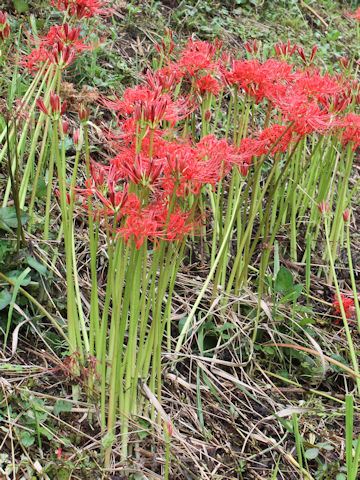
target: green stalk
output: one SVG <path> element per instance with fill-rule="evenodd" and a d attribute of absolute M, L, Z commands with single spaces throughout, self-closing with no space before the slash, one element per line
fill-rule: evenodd
<path fill-rule="evenodd" d="M 241 196 L 239 195 L 235 203 L 233 211 L 232 216 L 227 229 L 224 234 L 223 240 L 216 258 L 205 281 L 203 286 L 192 308 L 179 336 L 174 353 L 175 357 L 178 355 L 183 343 L 185 337 L 190 327 L 195 314 L 198 307 L 216 271 L 217 266 L 219 262 L 228 243 L 230 237 L 240 204 Z"/>
<path fill-rule="evenodd" d="M 346 225 L 346 236 L 347 254 L 348 258 L 349 270 L 350 275 L 353 294 L 357 320 L 358 328 L 359 334 L 360 332 L 360 310 L 358 297 L 356 284 L 353 266 L 352 259 L 351 248 L 350 235 L 349 222 L 347 222 Z"/>
<path fill-rule="evenodd" d="M 51 202 L 53 187 L 53 177 L 55 157 L 55 149 L 56 147 L 54 141 L 54 137 L 52 137 L 51 148 L 48 170 L 48 182 L 46 192 L 45 218 L 44 229 L 44 240 L 46 241 L 48 240 L 50 220 L 50 214 Z M 48 118 L 47 125 L 50 123 Z"/>
<path fill-rule="evenodd" d="M 12 162 L 11 153 L 10 149 L 11 149 L 9 137 L 9 123 L 7 120 L 6 125 L 7 140 L 8 152 L 8 170 L 15 208 L 17 221 L 17 253 L 20 249 L 20 240 L 25 248 L 26 242 L 22 225 L 20 207 L 19 202 L 18 179 L 19 172 L 18 171 L 18 159 L 17 154 L 16 135 L 15 138 L 14 150 L 15 154 L 15 162 Z"/>
<path fill-rule="evenodd" d="M 73 276 L 73 262 L 72 239 L 68 237 L 73 232 L 69 228 L 69 224 L 67 214 L 67 201 L 66 194 L 65 165 L 59 151 L 58 124 L 60 120 L 55 120 L 53 127 L 53 141 L 55 145 L 56 161 L 58 176 L 61 209 L 62 213 L 62 222 L 64 230 L 65 253 L 66 265 L 67 297 L 67 313 L 69 345 L 69 355 L 73 355 L 77 350 L 82 358 L 82 347 L 80 339 L 80 335 L 77 310 L 75 296 L 75 292 Z"/>
<path fill-rule="evenodd" d="M 347 317 L 345 312 L 337 279 L 332 252 L 329 236 L 329 231 L 328 220 L 326 216 L 325 216 L 324 220 L 327 251 L 329 257 L 330 269 L 334 282 L 343 322 L 351 360 L 352 361 L 353 369 L 357 374 L 356 378 L 356 382 L 358 394 L 360 397 L 360 383 L 359 368 L 352 338 Z"/>
<path fill-rule="evenodd" d="M 19 141 L 17 145 L 19 155 L 23 149 L 27 140 L 27 132 L 32 120 L 32 115 L 35 109 L 36 101 L 40 96 L 50 71 L 52 71 L 50 67 L 43 80 L 36 95 L 32 105 L 29 110 L 29 118 L 25 121 Z M 20 197 L 20 207 L 23 208 L 25 201 L 27 187 L 29 174 L 33 163 L 28 161 L 24 173 L 22 182 L 19 193 Z M 10 182 L 8 182 L 3 199 L 3 206 L 6 206 L 9 196 L 11 187 Z M 34 139 L 31 144 L 29 156 L 33 157 L 37 146 L 37 137 L 35 142 Z M 10 141 L 12 141 L 15 134 L 15 128 L 10 131 Z M 7 148 L 5 144 L 0 153 L 0 163 L 3 157 L 3 151 Z M 42 122 L 45 117 L 42 113 L 38 121 L 38 124 Z M 50 87 L 45 95 L 45 99 L 47 99 L 50 93 Z M 41 127 L 35 129 L 35 131 L 40 134 Z M 52 86 L 52 83 L 48 84 Z"/>
<path fill-rule="evenodd" d="M 46 148 L 48 144 L 48 132 L 49 128 L 50 120 L 51 119 L 47 118 L 44 130 L 44 132 L 38 159 L 38 162 L 32 188 L 29 210 L 29 216 L 33 217 L 33 213 L 38 184 L 45 154 Z M 33 218 L 30 217 L 29 227 L 30 232 L 34 222 Z M 48 214 L 45 213 L 45 226 L 47 221 L 49 224 Z M 52 162 L 54 165 L 54 152 L 52 152 L 50 159 L 50 163 L 52 157 Z M 49 168 L 49 173 L 48 175 L 50 179 L 50 165 Z M 44 239 L 45 237 L 45 230 L 46 230 L 44 225 Z M 50 192 L 51 194 L 51 188 L 49 188 Z M 46 201 L 46 207 L 47 205 L 47 199 Z"/>
<path fill-rule="evenodd" d="M 336 256 L 337 248 L 339 240 L 340 232 L 343 225 L 342 215 L 344 211 L 345 207 L 345 201 L 346 193 L 348 189 L 348 183 L 351 172 L 352 164 L 354 153 L 352 150 L 351 145 L 348 145 L 346 158 L 345 165 L 345 173 L 341 184 L 340 191 L 337 202 L 333 225 L 330 236 L 330 242 L 332 245 L 332 249 L 331 253 L 333 258 L 337 257 Z M 329 283 L 332 284 L 332 277 L 330 273 L 329 279 Z"/>
<path fill-rule="evenodd" d="M 100 324 L 100 320 L 98 296 L 98 288 L 96 264 L 98 239 L 98 229 L 94 230 L 93 207 L 92 209 L 91 199 L 88 203 L 89 213 L 89 229 L 90 251 L 91 290 L 90 321 L 90 346 L 89 351 L 92 356 L 94 353 L 94 337 L 96 337 L 99 332 Z M 90 154 L 89 150 L 88 127 L 86 121 L 84 125 L 85 153 L 86 167 L 87 179 L 90 180 L 91 173 L 90 170 Z"/>

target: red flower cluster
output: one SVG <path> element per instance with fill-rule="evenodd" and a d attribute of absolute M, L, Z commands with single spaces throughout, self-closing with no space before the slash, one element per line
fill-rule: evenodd
<path fill-rule="evenodd" d="M 77 55 L 83 51 L 93 49 L 92 45 L 83 43 L 85 42 L 80 37 L 81 28 L 76 28 L 71 29 L 67 24 L 63 25 L 57 25 L 50 28 L 47 35 L 31 39 L 32 43 L 38 48 L 33 49 L 30 53 L 21 60 L 21 64 L 31 71 L 37 71 L 46 60 L 63 68 L 68 67 L 74 60 Z"/>
<path fill-rule="evenodd" d="M 0 41 L 2 41 L 9 37 L 10 31 L 10 29 L 7 20 L 7 13 L 0 11 Z"/>
<path fill-rule="evenodd" d="M 85 17 L 88 18 L 95 15 L 103 16 L 111 13 L 111 9 L 102 8 L 108 3 L 108 1 L 94 0 L 51 0 L 51 4 L 57 8 L 61 11 L 67 11 L 72 17 L 76 17 L 80 19 Z"/>
<path fill-rule="evenodd" d="M 347 319 L 351 319 L 353 316 L 355 312 L 355 306 L 354 299 L 352 298 L 346 297 L 345 295 L 341 294 L 341 299 Z M 334 312 L 335 316 L 337 314 L 341 314 L 340 304 L 339 300 L 336 300 L 338 297 L 336 293 L 334 297 L 336 299 L 333 303 L 333 307 L 337 309 Z M 339 321 L 335 322 L 339 324 Z"/>
<path fill-rule="evenodd" d="M 165 65 L 155 72 L 148 71 L 145 76 L 146 84 L 127 89 L 122 98 L 102 98 L 101 103 L 116 114 L 119 130 L 105 132 L 110 152 L 115 152 L 106 173 L 107 179 L 98 187 L 95 181 L 85 189 L 86 205 L 90 194 L 101 205 L 95 210 L 115 217 L 114 227 L 126 241 L 133 239 L 138 249 L 147 238 L 156 243 L 161 239 L 176 240 L 194 228 L 193 196 L 199 195 L 204 184 L 216 188 L 217 183 L 236 166 L 244 177 L 256 159 L 266 155 L 274 155 L 289 150 L 305 136 L 315 133 L 325 134 L 335 132 L 344 144 L 351 142 L 355 149 L 360 143 L 360 122 L 355 114 L 347 114 L 342 118 L 342 113 L 353 99 L 357 86 L 350 84 L 344 76 L 323 74 L 310 65 L 317 50 L 315 45 L 307 62 L 303 49 L 295 45 L 278 43 L 275 47 L 278 58 L 270 58 L 263 62 L 257 59 L 234 60 L 229 63 L 229 55 L 221 53 L 221 44 L 190 40 L 178 54 L 178 60 L 170 59 L 177 54 L 172 38 L 168 33 L 168 40 L 158 47 Z M 207 135 L 199 141 L 189 135 L 188 117 L 195 114 L 202 102 L 208 104 L 208 96 L 217 96 L 222 89 L 234 87 L 238 98 L 267 103 L 268 120 L 264 129 L 238 139 L 238 146 L 231 145 L 225 140 L 217 140 L 214 135 Z M 296 51 L 308 67 L 301 70 L 286 62 Z M 250 55 L 258 52 L 258 43 L 244 45 Z M 211 118 L 210 109 L 202 112 L 206 122 Z"/>
<path fill-rule="evenodd" d="M 356 22 L 360 22 L 360 6 L 356 11 L 352 13 L 350 12 L 346 12 L 345 15 L 346 16 L 350 18 L 354 18 L 358 21 Z"/>

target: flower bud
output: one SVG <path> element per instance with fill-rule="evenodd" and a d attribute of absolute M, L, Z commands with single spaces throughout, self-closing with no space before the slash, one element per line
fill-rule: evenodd
<path fill-rule="evenodd" d="M 346 224 L 349 220 L 350 216 L 350 209 L 348 208 L 346 208 L 343 213 L 343 219 Z"/>
<path fill-rule="evenodd" d="M 49 113 L 46 107 L 45 106 L 44 102 L 42 98 L 38 98 L 40 99 L 37 99 L 36 103 L 40 111 L 41 111 L 46 115 L 50 114 Z"/>
<path fill-rule="evenodd" d="M 79 151 L 81 150 L 83 143 L 83 136 L 82 132 L 80 128 L 79 128 L 75 130 L 73 134 L 73 141 L 75 145 L 76 150 Z"/>
<path fill-rule="evenodd" d="M 53 91 L 51 91 L 50 94 L 50 104 L 52 112 L 53 113 L 59 113 L 60 111 L 60 97 Z"/>
<path fill-rule="evenodd" d="M 165 424 L 166 428 L 169 438 L 171 438 L 173 433 L 172 426 L 172 424 L 170 422 L 166 421 Z"/>
<path fill-rule="evenodd" d="M 317 45 L 314 45 L 314 46 L 311 53 L 310 58 L 310 62 L 312 61 L 316 53 L 317 49 Z"/>
<path fill-rule="evenodd" d="M 78 109 L 78 113 L 80 121 L 82 122 L 86 122 L 89 120 L 90 114 L 89 107 L 82 104 L 81 104 Z"/>
<path fill-rule="evenodd" d="M 0 11 L 0 40 L 4 40 L 9 37 L 10 31 L 9 24 L 8 26 L 7 19 L 7 13 Z"/>
<path fill-rule="evenodd" d="M 328 200 L 323 200 L 317 205 L 320 212 L 322 213 L 326 213 L 330 212 L 330 204 Z"/>
<path fill-rule="evenodd" d="M 63 134 L 67 135 L 68 133 L 69 127 L 69 123 L 68 119 L 64 119 L 66 120 L 62 120 L 61 124 L 62 126 L 62 130 Z"/>

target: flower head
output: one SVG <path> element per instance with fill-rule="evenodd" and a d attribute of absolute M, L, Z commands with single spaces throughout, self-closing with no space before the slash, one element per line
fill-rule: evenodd
<path fill-rule="evenodd" d="M 356 19 L 357 22 L 360 22 L 360 6 L 356 11 L 352 13 L 351 12 L 347 12 L 346 11 L 345 16 L 349 18 L 353 18 Z"/>
<path fill-rule="evenodd" d="M 353 315 L 355 310 L 355 306 L 354 299 L 348 297 L 343 294 L 341 294 L 341 302 L 343 305 L 345 313 L 347 319 L 350 319 Z M 338 298 L 337 294 L 336 293 L 334 297 L 335 301 L 333 303 L 333 307 L 337 309 L 334 312 L 335 315 L 340 313 L 341 315 L 340 301 L 336 299 Z"/>
<path fill-rule="evenodd" d="M 70 15 L 79 19 L 84 18 L 88 18 L 92 16 L 98 15 L 102 16 L 111 14 L 111 9 L 103 8 L 109 1 L 95 0 L 51 0 L 51 4 L 57 8 L 61 11 L 68 11 Z"/>
<path fill-rule="evenodd" d="M 5 12 L 0 11 L 0 41 L 7 39 L 10 33 L 10 29 L 9 26 L 7 22 L 7 13 Z"/>

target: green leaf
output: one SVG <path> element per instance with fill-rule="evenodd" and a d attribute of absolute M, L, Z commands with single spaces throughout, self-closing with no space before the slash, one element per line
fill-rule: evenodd
<path fill-rule="evenodd" d="M 47 271 L 47 268 L 41 263 L 31 256 L 27 256 L 26 259 L 27 262 L 29 266 L 33 268 L 35 270 L 42 275 L 46 275 Z"/>
<path fill-rule="evenodd" d="M 276 277 L 274 286 L 275 290 L 276 293 L 280 293 L 285 294 L 293 287 L 293 278 L 292 274 L 289 270 L 284 267 L 281 267 Z"/>
<path fill-rule="evenodd" d="M 15 207 L 0 207 L 0 228 L 10 233 L 14 233 L 11 230 L 17 228 L 18 225 Z M 22 225 L 25 225 L 30 218 L 31 217 L 21 210 L 20 213 L 20 217 Z"/>
<path fill-rule="evenodd" d="M 111 434 L 107 434 L 102 437 L 101 442 L 103 448 L 106 449 L 110 447 L 116 442 L 116 439 L 115 435 Z"/>
<path fill-rule="evenodd" d="M 10 292 L 6 289 L 2 289 L 4 290 L 0 291 L 0 310 L 4 309 L 5 308 L 10 304 L 12 296 Z"/>
<path fill-rule="evenodd" d="M 44 198 L 46 195 L 47 189 L 47 185 L 44 178 L 39 178 L 36 190 L 36 197 L 39 198 Z"/>
<path fill-rule="evenodd" d="M 282 303 L 288 301 L 293 301 L 297 299 L 301 294 L 303 289 L 303 284 L 297 284 L 295 285 L 294 285 L 287 291 L 285 296 L 281 299 L 279 303 Z"/>
<path fill-rule="evenodd" d="M 345 474 L 343 473 L 338 473 L 336 476 L 336 480 L 346 480 L 347 478 Z"/>
<path fill-rule="evenodd" d="M 69 471 L 67 469 L 63 468 L 61 468 L 57 473 L 57 480 L 69 480 Z"/>
<path fill-rule="evenodd" d="M 142 430 L 138 432 L 138 436 L 140 439 L 141 440 L 147 437 L 149 434 L 150 423 L 145 419 L 140 418 L 139 417 L 138 422 L 143 429 L 144 430 Z"/>
<path fill-rule="evenodd" d="M 27 0 L 13 0 L 13 4 L 18 13 L 20 13 L 20 14 L 28 11 L 29 9 L 28 3 Z"/>
<path fill-rule="evenodd" d="M 317 448 L 311 448 L 305 451 L 305 455 L 306 459 L 311 460 L 316 459 L 319 453 L 319 449 Z"/>
<path fill-rule="evenodd" d="M 24 272 L 22 272 L 18 270 L 14 270 L 9 272 L 8 273 L 7 275 L 9 279 L 16 283 L 21 275 L 23 275 Z M 28 286 L 31 281 L 31 277 L 32 276 L 28 275 L 30 271 L 30 268 L 25 269 L 28 270 L 24 278 L 21 279 L 19 286 Z"/>
<path fill-rule="evenodd" d="M 346 364 L 346 360 L 341 355 L 333 354 L 330 357 L 335 360 L 345 365 Z M 342 372 L 343 370 L 340 366 L 331 363 L 331 369 L 336 372 Z"/>
<path fill-rule="evenodd" d="M 70 412 L 72 409 L 72 403 L 64 400 L 59 400 L 55 403 L 54 408 L 54 414 L 57 416 L 59 413 L 64 412 Z"/>
<path fill-rule="evenodd" d="M 35 439 L 34 434 L 28 431 L 22 431 L 20 435 L 20 440 L 23 446 L 27 448 L 34 444 Z"/>

